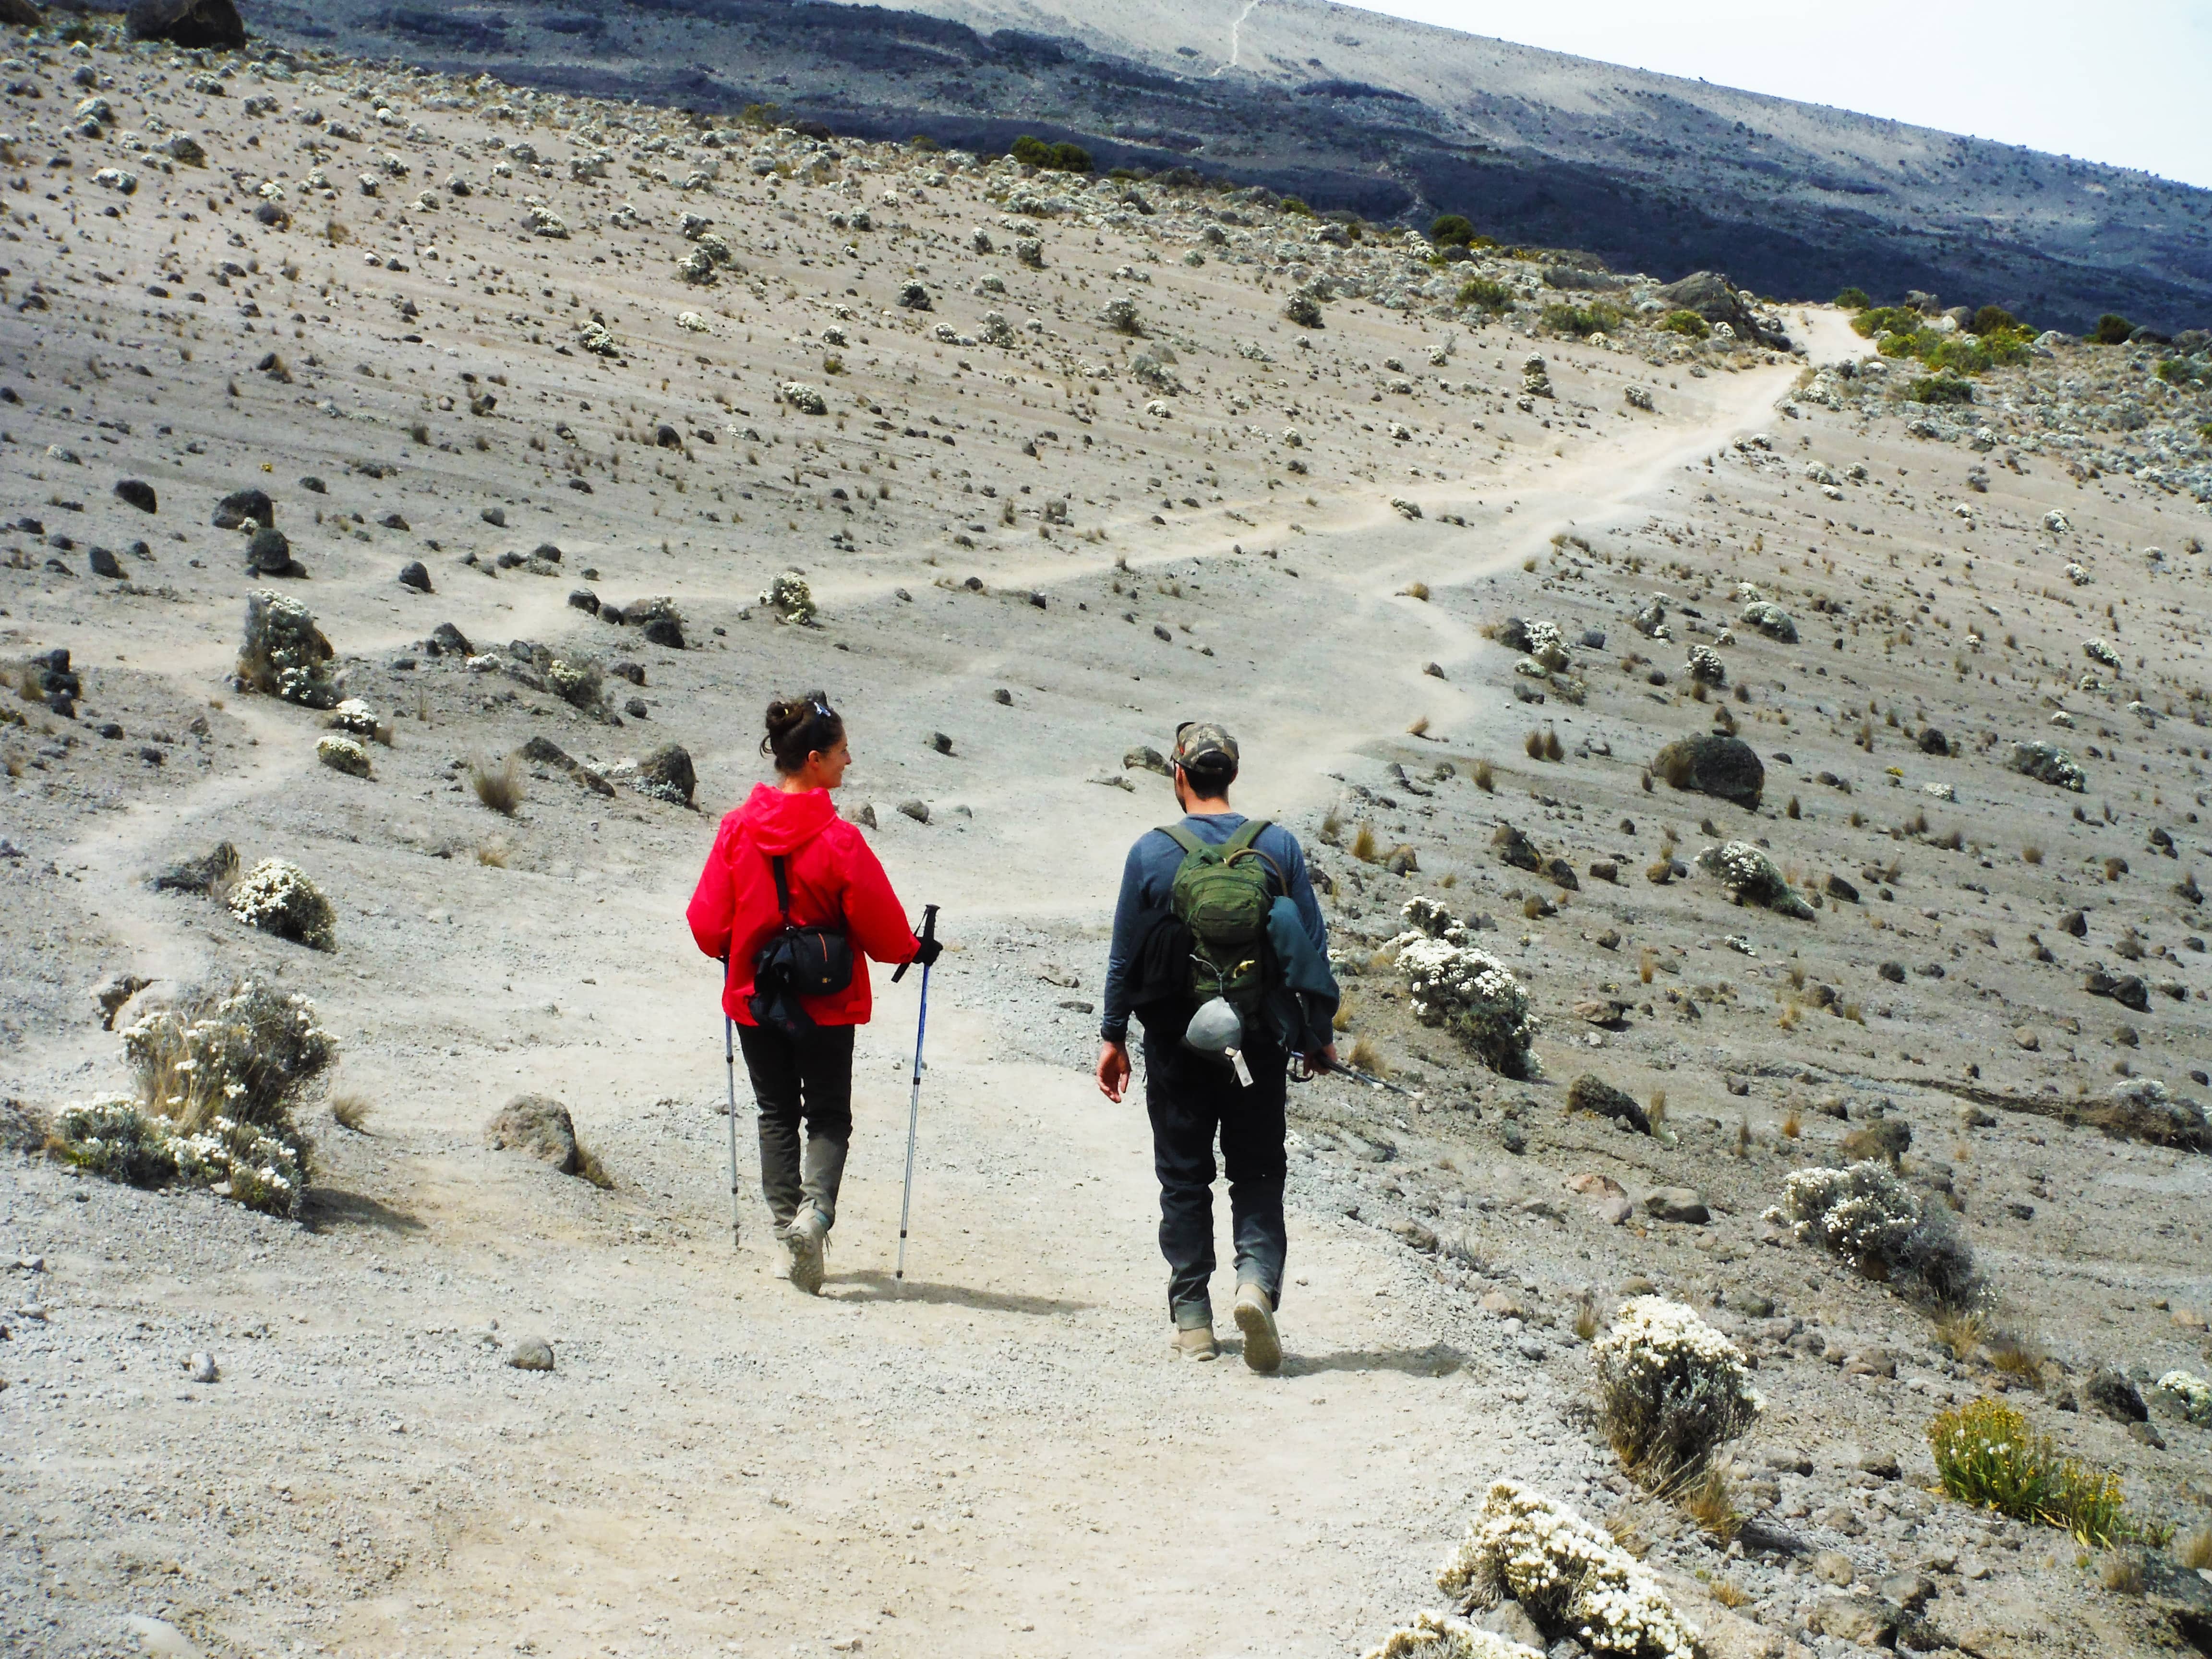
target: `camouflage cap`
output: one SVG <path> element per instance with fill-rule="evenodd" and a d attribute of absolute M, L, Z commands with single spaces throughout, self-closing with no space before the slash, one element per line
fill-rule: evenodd
<path fill-rule="evenodd" d="M 1202 720 L 1182 723 L 1177 729 L 1172 758 L 1174 764 L 1186 768 L 1204 764 L 1209 758 L 1224 759 L 1232 769 L 1238 765 L 1240 758 L 1237 744 L 1224 726 L 1217 722 Z"/>

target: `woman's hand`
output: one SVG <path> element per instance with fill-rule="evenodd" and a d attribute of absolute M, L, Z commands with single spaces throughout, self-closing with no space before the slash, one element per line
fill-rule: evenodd
<path fill-rule="evenodd" d="M 1096 1070 L 1097 1082 L 1101 1092 L 1110 1101 L 1120 1103 L 1133 1073 L 1127 1045 L 1107 1042 L 1103 1043 Z"/>
<path fill-rule="evenodd" d="M 932 937 L 920 939 L 915 954 L 911 960 L 927 969 L 932 966 L 942 954 L 943 945 L 937 939 Z"/>

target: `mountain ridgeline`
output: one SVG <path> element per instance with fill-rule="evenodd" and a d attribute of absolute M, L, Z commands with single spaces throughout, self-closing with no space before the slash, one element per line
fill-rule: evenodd
<path fill-rule="evenodd" d="M 1711 268 L 1780 299 L 1825 299 L 1851 285 L 1887 300 L 1918 289 L 1954 303 L 1996 304 L 2039 325 L 2083 331 L 2109 311 L 2169 331 L 2212 321 L 2212 192 L 2136 173 L 1528 48 L 1310 0 L 1170 7 L 1163 1 L 930 0 L 926 9 L 757 0 L 560 0 L 560 3 L 395 7 L 378 0 L 335 0 L 324 5 L 253 8 L 257 32 L 453 70 L 483 69 L 514 83 L 644 100 L 724 114 L 757 102 L 856 137 L 929 137 L 946 146 L 1000 153 L 1022 134 L 1081 145 L 1101 167 L 1176 168 L 1297 196 L 1317 209 L 1421 224 L 1453 211 L 1504 243 L 1577 250 L 1616 268 L 1671 275 Z"/>

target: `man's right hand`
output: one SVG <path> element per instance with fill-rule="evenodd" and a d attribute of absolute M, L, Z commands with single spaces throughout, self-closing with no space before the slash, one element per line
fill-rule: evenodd
<path fill-rule="evenodd" d="M 1096 1070 L 1097 1082 L 1101 1092 L 1110 1101 L 1118 1103 L 1122 1099 L 1132 1073 L 1132 1066 L 1126 1045 L 1104 1041 L 1102 1046 Z"/>

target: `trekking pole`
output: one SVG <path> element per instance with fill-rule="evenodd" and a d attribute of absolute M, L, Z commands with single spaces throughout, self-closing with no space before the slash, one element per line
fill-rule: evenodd
<path fill-rule="evenodd" d="M 1323 1061 L 1318 1069 L 1338 1075 L 1378 1090 L 1388 1091 L 1417 1101 L 1423 1097 L 1419 1092 L 1388 1081 L 1381 1078 L 1335 1061 Z"/>
<path fill-rule="evenodd" d="M 909 1129 L 895 1283 L 903 1284 L 903 1262 L 908 1236 L 918 1126 L 918 1113 L 921 1086 L 930 966 L 925 963 L 922 975 L 909 1107 Z M 926 905 L 924 925 L 920 937 L 926 943 L 933 941 L 939 906 Z M 902 963 L 892 976 L 894 983 L 902 977 L 909 963 Z"/>
<path fill-rule="evenodd" d="M 725 1009 L 726 1068 L 728 1082 L 727 1110 L 728 1114 L 729 1181 L 732 1206 L 733 1250 L 741 1251 L 741 1207 L 738 1159 L 734 1076 L 734 1048 L 733 1022 Z M 728 970 L 726 956 L 723 960 L 726 988 Z"/>

